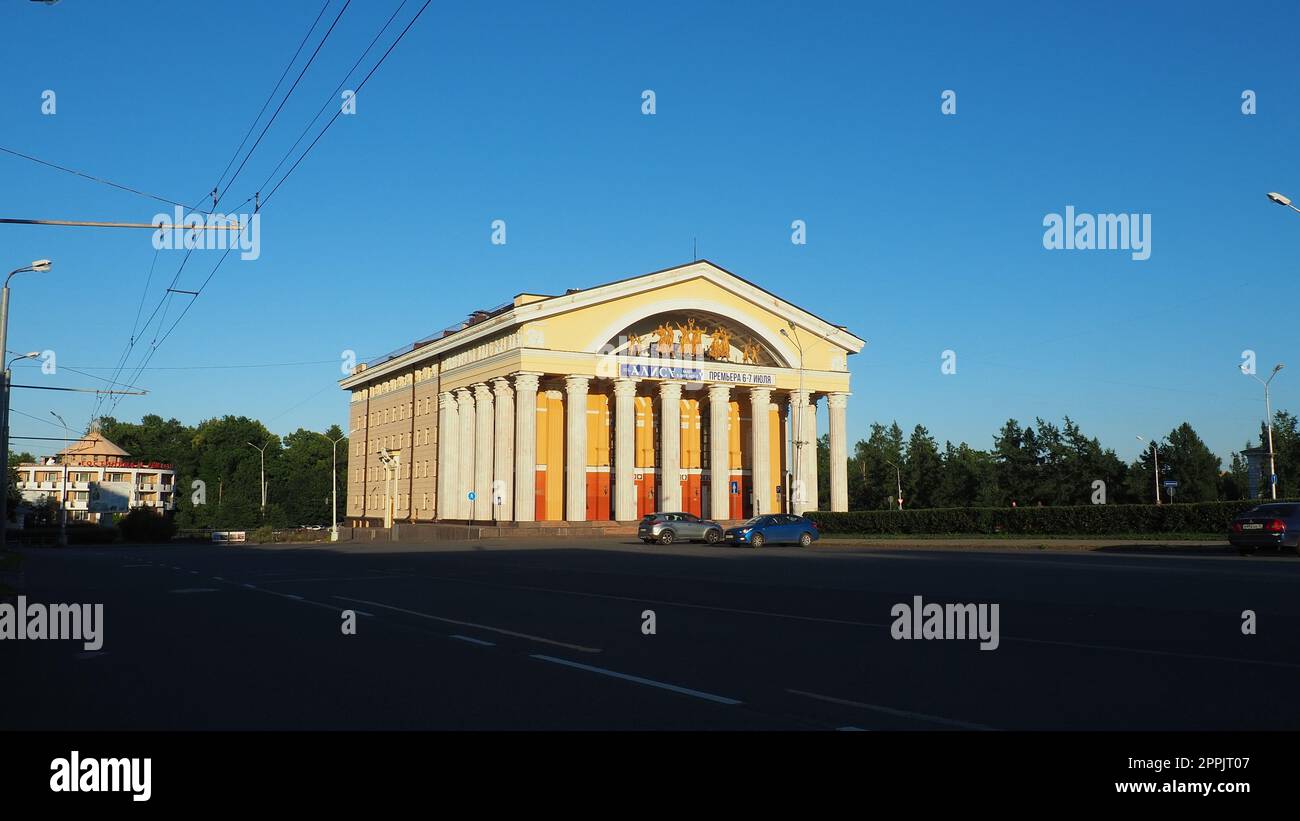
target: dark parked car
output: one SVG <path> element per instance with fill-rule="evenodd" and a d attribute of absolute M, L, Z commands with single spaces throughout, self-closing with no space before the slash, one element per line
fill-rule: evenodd
<path fill-rule="evenodd" d="M 739 526 L 727 529 L 723 537 L 728 544 L 746 544 L 756 548 L 768 543 L 786 542 L 799 544 L 806 547 L 819 538 L 819 533 L 814 522 L 802 516 L 787 514 L 771 514 L 752 518 Z"/>
<path fill-rule="evenodd" d="M 690 513 L 674 512 L 665 513 L 661 512 L 646 515 L 638 525 L 638 538 L 647 543 L 659 542 L 666 545 L 678 541 L 703 540 L 711 545 L 721 541 L 723 533 L 721 526 L 715 522 L 703 519 Z"/>
<path fill-rule="evenodd" d="M 1258 506 L 1235 517 L 1229 528 L 1229 542 L 1243 556 L 1262 548 L 1291 548 L 1300 552 L 1300 503 L 1271 503 Z"/>

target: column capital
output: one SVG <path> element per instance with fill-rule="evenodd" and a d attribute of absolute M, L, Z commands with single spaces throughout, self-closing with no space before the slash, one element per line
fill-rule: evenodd
<path fill-rule="evenodd" d="M 756 404 L 761 404 L 765 405 L 770 403 L 771 397 L 772 389 L 767 387 L 750 387 L 748 390 L 751 401 Z"/>
<path fill-rule="evenodd" d="M 795 406 L 808 406 L 811 395 L 811 391 L 805 390 L 790 390 L 787 394 L 788 401 Z"/>
<path fill-rule="evenodd" d="M 588 390 L 591 377 L 576 375 L 570 375 L 565 377 L 565 384 L 566 392 L 572 394 L 578 393 L 585 394 Z"/>
<path fill-rule="evenodd" d="M 709 385 L 708 390 L 708 394 L 710 402 L 725 402 L 729 400 L 731 388 L 731 385 L 723 383 Z"/>
<path fill-rule="evenodd" d="M 454 392 L 458 402 L 462 404 L 473 402 L 473 395 L 469 389 L 464 387 L 455 390 Z"/>
<path fill-rule="evenodd" d="M 513 396 L 513 389 L 509 380 L 505 377 L 499 377 L 492 380 L 492 389 L 495 396 L 499 399 L 505 398 Z"/>
<path fill-rule="evenodd" d="M 838 409 L 845 408 L 847 404 L 847 398 L 851 395 L 847 393 L 827 393 L 828 407 Z"/>
<path fill-rule="evenodd" d="M 680 399 L 685 382 L 673 380 L 659 382 L 659 393 L 661 398 L 667 400 Z"/>
<path fill-rule="evenodd" d="M 541 374 L 536 372 L 519 372 L 514 375 L 516 391 L 530 391 L 535 392 L 538 390 Z"/>
<path fill-rule="evenodd" d="M 456 403 L 456 397 L 454 393 L 450 391 L 444 391 L 439 394 L 439 405 L 440 409 L 450 409 L 454 407 Z"/>
<path fill-rule="evenodd" d="M 479 400 L 487 400 L 491 398 L 491 390 L 486 383 L 477 383 L 472 386 L 473 388 L 475 398 Z"/>
<path fill-rule="evenodd" d="M 634 378 L 617 378 L 613 380 L 614 391 L 616 397 L 622 397 L 635 396 L 638 380 Z"/>

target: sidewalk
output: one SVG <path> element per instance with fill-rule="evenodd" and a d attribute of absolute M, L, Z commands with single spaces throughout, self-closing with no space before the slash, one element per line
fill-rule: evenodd
<path fill-rule="evenodd" d="M 1235 555 L 1236 551 L 1224 539 L 1210 540 L 1163 540 L 1158 536 L 1142 539 L 1108 538 L 1104 537 L 1086 538 L 1053 536 L 1005 537 L 985 537 L 959 536 L 936 538 L 922 536 L 857 538 L 827 535 L 814 544 L 820 547 L 864 547 L 918 550 L 962 550 L 1007 551 L 1042 550 L 1085 552 L 1179 553 L 1193 555 Z"/>

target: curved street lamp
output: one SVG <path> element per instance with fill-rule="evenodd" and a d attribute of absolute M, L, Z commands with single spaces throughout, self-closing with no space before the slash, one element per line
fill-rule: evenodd
<path fill-rule="evenodd" d="M 1161 483 L 1157 444 L 1155 440 L 1150 441 L 1152 450 L 1154 463 L 1155 485 L 1155 500 L 1156 505 L 1162 504 L 1160 491 Z M 1135 437 L 1137 440 L 1145 442 L 1146 440 L 1139 435 Z"/>
<path fill-rule="evenodd" d="M 1282 363 L 1278 363 L 1273 368 L 1267 380 L 1262 379 L 1257 375 L 1247 370 L 1245 365 L 1239 366 L 1242 373 L 1253 378 L 1264 386 L 1266 409 L 1265 423 L 1267 430 L 1267 437 L 1269 452 L 1269 482 L 1272 500 L 1276 500 L 1276 472 L 1272 430 L 1273 426 L 1273 421 L 1271 413 L 1270 384 L 1274 377 L 1286 366 Z"/>
<path fill-rule="evenodd" d="M 6 278 L 0 296 L 0 358 L 7 354 L 7 332 L 9 297 L 9 281 L 17 274 L 29 272 L 45 273 L 51 269 L 53 263 L 48 259 L 41 259 L 11 271 Z M 5 469 L 8 470 L 9 438 L 9 397 L 11 380 L 9 370 L 6 366 L 3 373 L 3 383 L 0 388 L 0 451 L 3 455 Z M 7 477 L 6 488 L 0 495 L 0 550 L 5 547 L 7 539 L 8 510 L 7 505 Z M 17 358 L 29 358 L 25 356 Z"/>
<path fill-rule="evenodd" d="M 1283 206 L 1288 207 L 1300 213 L 1300 208 L 1298 208 L 1292 204 L 1292 200 L 1284 195 L 1276 192 L 1269 192 L 1266 196 L 1273 202 Z"/>

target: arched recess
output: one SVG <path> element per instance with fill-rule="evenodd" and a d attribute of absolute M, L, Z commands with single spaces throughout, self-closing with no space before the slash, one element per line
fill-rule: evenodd
<path fill-rule="evenodd" d="M 660 321 L 666 321 L 673 326 L 678 322 L 685 324 L 691 317 L 701 322 L 707 333 L 717 326 L 722 326 L 738 334 L 732 340 L 732 349 L 738 351 L 744 341 L 751 340 L 759 344 L 770 361 L 759 361 L 761 365 L 790 368 L 799 366 L 798 349 L 784 336 L 771 330 L 755 315 L 715 301 L 692 298 L 665 300 L 626 311 L 613 317 L 592 337 L 585 350 L 592 353 L 610 352 L 625 347 L 626 341 L 623 337 L 630 332 L 640 332 Z"/>

